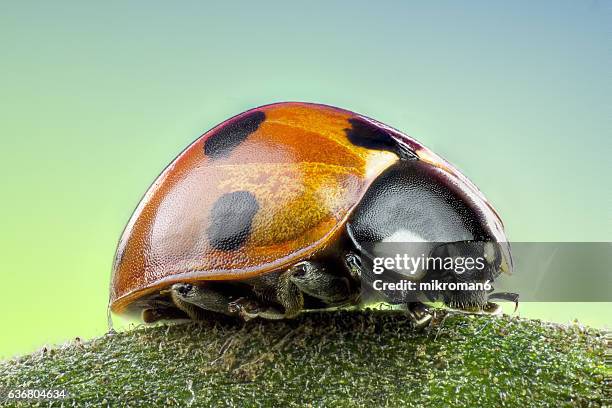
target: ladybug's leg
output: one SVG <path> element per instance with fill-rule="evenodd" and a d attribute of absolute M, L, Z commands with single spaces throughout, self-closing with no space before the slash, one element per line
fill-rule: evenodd
<path fill-rule="evenodd" d="M 230 301 L 229 297 L 223 293 L 208 286 L 204 285 L 201 286 L 188 283 L 179 283 L 172 285 L 170 290 L 170 294 L 173 301 L 176 306 L 194 320 L 202 320 L 205 316 L 206 312 L 213 312 L 228 315 L 232 315 L 228 308 Z"/>
<path fill-rule="evenodd" d="M 229 309 L 232 313 L 236 313 L 246 321 L 259 317 L 271 320 L 278 320 L 286 318 L 286 315 L 277 309 L 273 307 L 261 305 L 260 303 L 251 299 L 243 297 L 234 301 L 229 304 Z"/>
<path fill-rule="evenodd" d="M 321 300 L 327 304 L 332 305 L 345 302 L 353 296 L 353 292 L 349 280 L 345 277 L 338 276 L 328 272 L 322 264 L 309 261 L 305 261 L 297 264 L 287 271 L 289 279 L 300 291 Z"/>
<path fill-rule="evenodd" d="M 304 303 L 304 298 L 302 292 L 293 280 L 293 275 L 297 273 L 299 274 L 301 270 L 299 266 L 302 263 L 295 265 L 280 275 L 276 284 L 276 295 L 277 301 L 285 308 L 285 317 L 290 318 L 294 317 L 303 309 Z"/>
<path fill-rule="evenodd" d="M 362 269 L 362 262 L 360 256 L 353 252 L 347 252 L 344 257 L 344 264 L 351 277 L 356 281 L 359 282 L 361 281 Z"/>
<path fill-rule="evenodd" d="M 259 301 L 247 298 L 240 298 L 230 303 L 230 311 L 239 315 L 247 320 L 257 317 L 268 319 L 277 319 L 292 318 L 301 312 L 304 306 L 304 293 L 320 300 L 329 305 L 343 303 L 355 297 L 355 294 L 347 277 L 338 276 L 328 272 L 322 264 L 310 261 L 305 261 L 296 264 L 276 277 L 269 280 L 263 279 L 252 283 L 255 291 L 259 296 Z M 278 303 L 283 307 L 284 313 L 269 304 L 270 303 Z"/>
<path fill-rule="evenodd" d="M 246 298 L 241 298 L 230 303 L 230 310 L 238 314 L 246 320 L 258 317 L 275 320 L 294 317 L 303 309 L 304 303 L 304 298 L 302 292 L 294 282 L 292 275 L 301 273 L 300 263 L 270 280 L 264 278 L 254 283 L 254 291 L 258 294 L 259 300 L 255 300 Z M 270 303 L 278 303 L 283 307 L 284 313 L 269 304 Z"/>

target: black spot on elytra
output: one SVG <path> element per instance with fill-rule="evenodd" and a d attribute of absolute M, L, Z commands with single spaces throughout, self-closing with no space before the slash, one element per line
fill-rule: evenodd
<path fill-rule="evenodd" d="M 252 221 L 259 208 L 259 205 L 254 195 L 246 190 L 223 194 L 213 205 L 210 216 L 210 225 L 207 230 L 208 239 L 210 243 L 214 248 L 227 251 L 234 250 L 241 247 L 246 241 L 250 233 Z"/>
<path fill-rule="evenodd" d="M 261 111 L 254 111 L 245 116 L 234 121 L 224 126 L 206 140 L 204 144 L 204 153 L 210 157 L 215 158 L 229 155 L 231 151 L 246 139 L 249 135 L 257 130 L 260 125 L 265 119 L 265 113 Z"/>
<path fill-rule="evenodd" d="M 351 128 L 344 129 L 349 141 L 355 145 L 376 150 L 384 150 L 394 152 L 404 159 L 413 159 L 417 156 L 405 146 L 396 140 L 387 130 L 361 118 L 351 118 L 347 121 L 351 124 Z"/>

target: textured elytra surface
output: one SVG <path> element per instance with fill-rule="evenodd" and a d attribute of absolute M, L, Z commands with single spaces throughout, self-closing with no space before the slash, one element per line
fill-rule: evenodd
<path fill-rule="evenodd" d="M 427 331 L 415 332 L 402 313 L 377 311 L 304 314 L 292 321 L 255 321 L 245 324 L 211 323 L 150 327 L 103 337 L 87 343 L 77 343 L 0 364 L 0 388 L 65 388 L 70 394 L 63 406 L 263 406 L 425 406 L 436 407 L 459 406 L 605 406 L 606 400 L 605 333 L 577 325 L 564 326 L 504 316 L 500 318 L 455 316 L 440 319 Z M 33 406 L 28 402 L 12 406 Z"/>

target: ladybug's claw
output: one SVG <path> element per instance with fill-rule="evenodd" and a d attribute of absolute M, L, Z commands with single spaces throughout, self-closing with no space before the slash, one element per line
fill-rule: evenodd
<path fill-rule="evenodd" d="M 228 310 L 230 314 L 235 314 L 241 317 L 246 321 L 259 317 L 272 320 L 277 320 L 286 318 L 285 314 L 271 307 L 263 307 L 255 301 L 244 297 L 236 300 L 228 304 Z"/>
<path fill-rule="evenodd" d="M 243 318 L 246 321 L 250 320 L 256 317 L 260 311 L 259 306 L 256 302 L 244 297 L 238 299 L 229 303 L 228 304 L 228 312 L 231 314 L 236 314 Z"/>

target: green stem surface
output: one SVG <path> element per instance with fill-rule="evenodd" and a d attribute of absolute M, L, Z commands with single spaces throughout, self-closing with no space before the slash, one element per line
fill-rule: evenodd
<path fill-rule="evenodd" d="M 576 325 L 567 326 L 505 316 L 499 317 L 452 315 L 439 316 L 428 330 L 414 331 L 402 312 L 369 310 L 360 312 L 306 313 L 291 321 L 253 321 L 246 323 L 210 322 L 142 327 L 129 331 L 111 334 L 83 343 L 75 341 L 64 346 L 0 363 L 0 387 L 5 396 L 10 389 L 66 389 L 69 395 L 65 400 L 45 401 L 0 400 L 9 406 L 179 406 L 183 407 L 234 406 L 344 406 L 348 407 L 411 406 L 443 407 L 454 406 L 486 407 L 491 406 L 525 407 L 530 406 L 601 406 L 607 403 L 605 381 L 610 372 L 605 363 L 606 340 L 604 332 Z"/>

